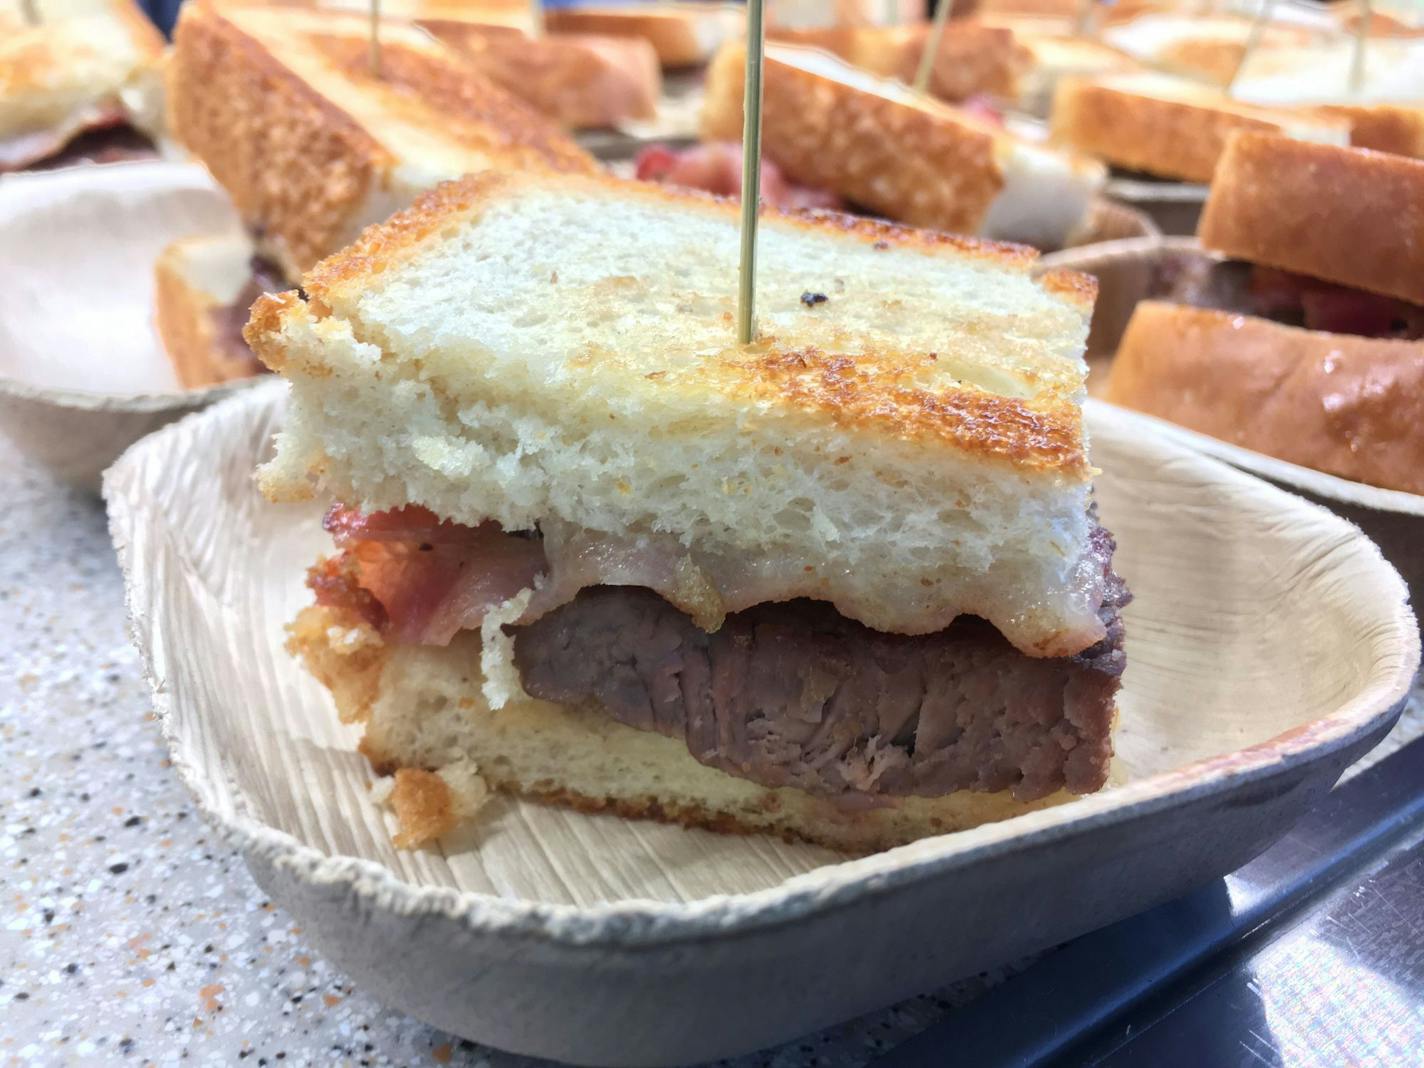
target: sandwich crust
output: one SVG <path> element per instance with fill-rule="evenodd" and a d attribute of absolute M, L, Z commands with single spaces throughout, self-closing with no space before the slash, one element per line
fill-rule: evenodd
<path fill-rule="evenodd" d="M 1424 162 L 1369 150 L 1306 143 L 1255 133 L 1237 133 L 1227 144 L 1198 227 L 1202 245 L 1232 258 L 1253 262 L 1424 305 Z"/>
<path fill-rule="evenodd" d="M 305 23 L 295 9 L 223 9 L 201 0 L 185 6 L 178 24 L 168 78 L 169 125 L 177 138 L 204 161 L 269 253 L 294 277 L 353 238 L 360 227 L 409 202 L 423 188 L 442 178 L 499 165 L 592 170 L 597 164 L 546 120 L 472 70 L 455 55 L 412 29 L 388 32 L 383 44 L 383 78 L 377 82 L 367 70 L 364 30 L 334 12 Z M 387 129 L 416 128 L 427 141 L 425 153 L 407 153 L 387 142 Z"/>
<path fill-rule="evenodd" d="M 1058 84 L 1051 119 L 1052 139 L 1124 168 L 1190 182 L 1210 182 L 1228 135 L 1237 129 L 1282 134 L 1299 128 L 1344 143 L 1349 139 L 1347 122 L 1339 118 L 1286 112 L 1240 104 L 1215 91 L 1186 83 L 1178 85 L 1162 78 L 1110 77 L 1099 78 L 1065 78 Z"/>
<path fill-rule="evenodd" d="M 1353 147 L 1370 149 L 1424 160 L 1424 107 L 1413 104 L 1367 103 L 1355 104 L 1323 105 L 1319 109 L 1323 114 L 1348 121 L 1351 127 L 1351 143 Z"/>
<path fill-rule="evenodd" d="M 838 61 L 812 50 L 775 45 L 767 49 L 764 62 L 762 119 L 764 152 L 794 181 L 831 190 L 863 207 L 915 226 L 970 233 L 978 232 L 1005 183 L 994 132 L 888 81 L 869 89 L 804 67 L 803 62 L 834 64 Z M 741 139 L 745 46 L 731 42 L 718 53 L 709 69 L 700 128 L 703 139 L 735 141 Z"/>
<path fill-rule="evenodd" d="M 1395 490 L 1424 494 L 1424 343 L 1359 337 L 1305 330 L 1250 316 L 1147 300 L 1137 305 L 1114 360 L 1103 399 L 1148 413 L 1255 451 L 1351 480 Z"/>

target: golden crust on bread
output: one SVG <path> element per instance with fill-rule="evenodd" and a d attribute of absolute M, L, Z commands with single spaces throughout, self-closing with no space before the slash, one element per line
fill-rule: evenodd
<path fill-rule="evenodd" d="M 1226 147 L 1199 224 L 1202 245 L 1230 257 L 1263 264 L 1424 305 L 1424 161 L 1360 149 L 1312 144 L 1256 134 L 1237 134 Z"/>
<path fill-rule="evenodd" d="M 1101 78 L 1066 77 L 1057 87 L 1051 119 L 1052 139 L 1124 168 L 1191 182 L 1209 182 L 1229 134 L 1238 129 L 1282 134 L 1298 127 L 1316 129 L 1345 143 L 1349 128 L 1343 119 L 1243 105 L 1207 88 L 1176 83 L 1158 76 L 1108 76 Z"/>
<path fill-rule="evenodd" d="M 169 67 L 169 123 L 176 136 L 206 164 L 276 260 L 293 276 L 348 242 L 365 223 L 378 220 L 442 178 L 496 166 L 536 166 L 590 171 L 597 165 L 552 124 L 478 74 L 452 52 L 412 28 L 390 27 L 383 38 L 383 79 L 373 79 L 367 66 L 364 20 L 352 17 L 294 9 L 224 8 L 199 1 L 184 6 Z"/>
<path fill-rule="evenodd" d="M 664 383 L 716 389 L 735 399 L 749 396 L 830 417 L 836 423 L 913 441 L 939 441 L 982 456 L 1081 477 L 1088 471 L 1076 398 L 1082 379 L 1077 375 L 1060 376 L 1047 366 L 1027 372 L 1036 395 L 1030 400 L 974 388 L 961 388 L 934 368 L 940 354 L 865 350 L 849 337 L 840 346 L 832 333 L 818 345 L 768 337 L 747 351 L 738 351 L 729 334 L 725 358 L 697 361 L 690 369 L 665 372 Z M 735 223 L 735 204 L 700 194 L 604 176 L 536 179 L 509 173 L 489 172 L 439 186 L 384 224 L 366 230 L 354 244 L 317 265 L 302 281 L 313 310 L 324 315 L 331 305 L 351 299 L 369 277 L 418 254 L 426 243 L 458 221 L 474 218 L 505 194 L 533 181 L 568 184 L 571 190 L 588 190 L 677 206 Z M 1026 273 L 1038 255 L 1032 249 L 831 213 L 800 214 L 768 210 L 762 225 L 843 236 L 882 252 L 901 247 L 929 255 L 966 256 Z M 265 296 L 254 305 L 245 337 L 270 368 L 286 371 L 291 354 L 282 341 L 286 317 L 304 306 L 294 292 Z M 1046 273 L 1041 287 L 1087 314 L 1097 291 L 1094 280 L 1084 274 L 1059 270 Z M 324 369 L 302 364 L 302 373 L 323 373 Z M 600 357 L 611 366 L 616 353 Z"/>
<path fill-rule="evenodd" d="M 575 129 L 609 127 L 630 119 L 653 119 L 661 89 L 661 74 L 656 52 L 648 42 L 639 38 L 584 35 L 547 35 L 535 38 L 509 29 L 448 20 L 421 20 L 419 25 L 460 52 L 482 73 L 553 120 Z"/>
<path fill-rule="evenodd" d="M 202 388 L 237 378 L 248 377 L 258 370 L 251 357 L 235 361 L 222 345 L 214 313 L 222 307 L 220 301 L 197 285 L 186 268 L 185 242 L 179 241 L 165 249 L 155 264 L 155 325 L 181 385 L 188 389 Z M 243 256 L 241 266 L 246 269 L 246 260 Z"/>
<path fill-rule="evenodd" d="M 1104 395 L 1107 401 L 1140 410 L 1232 443 L 1340 477 L 1390 489 L 1424 494 L 1424 343 L 1353 336 L 1305 330 L 1250 316 L 1147 300 L 1138 305 L 1119 346 Z"/>
<path fill-rule="evenodd" d="M 795 181 L 831 190 L 865 208 L 916 226 L 971 233 L 978 231 L 1005 182 L 994 132 L 890 82 L 882 83 L 886 96 L 804 68 L 799 62 L 815 58 L 836 62 L 818 52 L 785 46 L 768 47 L 763 70 L 762 151 Z M 720 51 L 709 68 L 700 133 L 707 140 L 739 141 L 741 135 L 745 47 L 731 42 Z"/>
<path fill-rule="evenodd" d="M 1371 149 L 1424 160 L 1424 106 L 1416 104 L 1366 103 L 1354 104 L 1322 105 L 1318 110 L 1329 116 L 1344 119 L 1350 123 L 1351 131 L 1350 143 L 1353 147 Z"/>
<path fill-rule="evenodd" d="M 90 125 L 124 117 L 154 135 L 140 98 L 156 78 L 164 47 L 162 35 L 130 0 L 98 0 L 80 14 L 57 14 L 35 26 L 23 25 L 0 30 L 0 168 L 23 165 L 56 151 Z M 18 141 L 53 132 L 53 141 L 22 159 Z"/>
<path fill-rule="evenodd" d="M 448 760 L 479 768 L 478 774 L 493 790 L 591 813 L 606 813 L 741 834 L 765 833 L 856 853 L 875 852 L 931 835 L 963 829 L 1062 803 L 1073 797 L 1064 790 L 1033 802 L 1016 802 L 1009 793 L 956 792 L 942 797 L 896 796 L 879 806 L 846 810 L 831 800 L 790 787 L 768 788 L 701 764 L 689 753 L 685 741 L 623 725 L 598 708 L 561 706 L 528 698 L 492 711 L 480 691 L 478 633 L 459 634 L 449 649 L 412 646 L 385 646 L 384 671 L 344 680 L 343 636 L 364 623 L 331 607 L 304 608 L 287 647 L 331 689 L 343 722 L 355 719 L 355 701 L 367 729 L 359 748 L 378 774 L 396 774 L 392 804 L 405 783 L 399 845 L 415 846 L 447 832 L 470 810 L 449 788 Z M 440 738 L 438 758 L 426 738 Z"/>

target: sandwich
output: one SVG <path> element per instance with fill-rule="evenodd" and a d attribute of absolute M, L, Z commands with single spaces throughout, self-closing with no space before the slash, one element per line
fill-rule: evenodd
<path fill-rule="evenodd" d="M 231 6 L 193 0 L 182 7 L 169 66 L 167 101 L 171 133 L 203 163 L 231 198 L 249 233 L 250 253 L 234 254 L 224 262 L 252 261 L 249 281 L 264 290 L 288 289 L 315 263 L 351 242 L 366 226 L 384 219 L 442 180 L 484 170 L 535 167 L 592 173 L 598 164 L 555 124 L 478 72 L 460 55 L 412 25 L 393 22 L 381 25 L 381 76 L 370 71 L 368 21 L 362 16 L 300 8 Z M 180 250 L 159 266 L 158 319 L 164 338 L 202 339 L 209 318 L 202 294 L 236 293 L 230 313 L 243 318 L 255 292 L 249 283 L 212 288 L 179 284 L 191 258 Z M 214 348 L 207 369 L 191 346 L 173 353 L 184 381 L 221 381 L 235 365 L 225 345 Z"/>
<path fill-rule="evenodd" d="M 1020 83 L 1031 63 L 1031 55 L 1009 30 L 966 20 L 954 20 L 946 25 L 930 75 L 928 90 L 936 98 L 957 103 L 979 95 L 1014 102 L 1021 93 Z M 872 74 L 912 85 L 930 36 L 931 25 L 924 21 L 887 26 L 842 26 L 826 28 L 768 30 L 768 39 L 823 49 Z"/>
<path fill-rule="evenodd" d="M 241 336 L 252 303 L 265 292 L 275 292 L 289 287 L 285 278 L 275 273 L 271 264 L 256 255 L 249 236 L 241 232 L 181 238 L 164 249 L 155 266 L 155 326 L 183 389 L 198 389 L 261 373 L 264 369 Z"/>
<path fill-rule="evenodd" d="M 1203 15 L 1199 12 L 1148 12 L 1103 29 L 1102 41 L 1149 66 L 1222 86 L 1231 82 L 1246 55 L 1249 38 L 1255 33 L 1257 55 L 1280 48 L 1300 47 L 1322 42 L 1334 28 L 1333 20 L 1322 14 L 1314 27 L 1274 19 L 1256 29 L 1254 19 L 1232 14 Z M 1271 13 L 1277 17 L 1286 13 L 1284 4 Z"/>
<path fill-rule="evenodd" d="M 1236 129 L 1269 132 L 1318 143 L 1348 145 L 1351 127 L 1346 119 L 1308 111 L 1248 105 L 1207 86 L 1155 72 L 1066 79 L 1057 87 L 1051 118 L 1052 141 L 1097 158 L 1123 170 L 1188 182 L 1209 183 L 1228 134 Z"/>
<path fill-rule="evenodd" d="M 272 501 L 320 501 L 334 551 L 308 573 L 314 599 L 291 624 L 289 646 L 328 688 L 343 719 L 365 725 L 361 750 L 379 772 L 393 772 L 404 843 L 439 835 L 489 789 L 589 810 L 794 837 L 849 851 L 873 850 L 1024 811 L 1104 786 L 1121 668 L 1125 588 L 1112 569 L 1113 542 L 1095 516 L 1082 416 L 1083 346 L 1095 288 L 1087 277 L 1057 270 L 1034 276 L 1034 251 L 840 216 L 764 214 L 759 245 L 757 341 L 738 346 L 733 331 L 739 228 L 735 204 L 614 178 L 506 171 L 448 183 L 304 276 L 304 291 L 261 298 L 245 333 L 255 352 L 291 384 L 286 424 L 258 483 Z"/>
<path fill-rule="evenodd" d="M 76 4 L 36 2 L 38 23 L 29 23 L 16 0 L 7 0 L 0 26 L 0 173 L 61 167 L 83 162 L 111 162 L 155 156 L 161 133 L 161 69 L 164 41 L 156 28 L 131 0 L 90 0 Z"/>
<path fill-rule="evenodd" d="M 598 164 L 556 126 L 479 74 L 459 55 L 415 27 L 393 22 L 381 27 L 381 75 L 370 71 L 368 20 L 359 16 L 292 8 L 224 6 L 197 0 L 184 6 L 176 29 L 168 82 L 169 124 L 175 137 L 202 162 L 231 197 L 262 253 L 291 280 L 443 179 L 487 169 L 536 166 L 592 172 Z"/>
<path fill-rule="evenodd" d="M 1201 261 L 1183 270 L 1162 298 L 1138 304 L 1123 337 L 1104 393 L 1108 399 L 1257 451 L 1351 480 L 1414 493 L 1424 493 L 1424 162 L 1383 153 L 1301 142 L 1257 133 L 1235 133 L 1221 159 L 1200 224 Z"/>
<path fill-rule="evenodd" d="M 831 191 L 859 209 L 911 225 L 1021 242 L 1048 249 L 1062 248 L 1083 225 L 1106 173 L 1100 164 L 1022 140 L 981 115 L 922 96 L 902 84 L 868 74 L 821 50 L 769 43 L 763 61 L 762 150 L 792 182 Z M 701 123 L 702 140 L 731 141 L 741 137 L 745 47 L 734 43 L 723 48 L 709 69 Z"/>
<path fill-rule="evenodd" d="M 1353 81 L 1354 42 L 1339 41 L 1327 46 L 1278 50 L 1251 58 L 1233 87 L 1234 95 L 1245 102 L 1272 107 L 1287 107 L 1327 115 L 1349 123 L 1351 145 L 1424 158 L 1424 39 L 1370 40 L 1358 84 Z"/>
<path fill-rule="evenodd" d="M 743 6 L 735 3 L 655 2 L 622 4 L 607 6 L 583 6 L 551 8 L 545 12 L 545 28 L 552 35 L 570 34 L 632 37 L 645 40 L 652 45 L 664 70 L 704 66 L 723 43 L 744 34 L 745 16 Z"/>
<path fill-rule="evenodd" d="M 639 38 L 571 34 L 534 37 L 513 30 L 448 19 L 423 19 L 417 24 L 467 58 L 484 76 L 562 126 L 574 129 L 615 127 L 630 120 L 655 119 L 661 88 L 661 70 L 656 52 L 648 41 Z"/>

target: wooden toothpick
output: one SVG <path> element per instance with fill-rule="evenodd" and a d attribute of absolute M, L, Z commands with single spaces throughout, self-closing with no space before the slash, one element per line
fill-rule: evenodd
<path fill-rule="evenodd" d="M 41 21 L 40 15 L 36 4 L 36 0 L 21 0 L 20 4 L 22 15 L 26 23 L 30 25 L 39 25 Z"/>
<path fill-rule="evenodd" d="M 1362 88 L 1364 79 L 1367 41 L 1372 15 L 1372 6 L 1370 0 L 1359 0 L 1361 12 L 1357 22 L 1349 78 L 1349 87 L 1351 94 L 1358 95 Z"/>
<path fill-rule="evenodd" d="M 382 76 L 380 34 L 379 30 L 380 16 L 380 0 L 370 0 L 369 49 L 369 61 L 371 74 L 378 79 Z"/>
<path fill-rule="evenodd" d="M 763 0 L 747 0 L 747 34 L 744 92 L 743 160 L 741 215 L 741 235 L 737 327 L 739 344 L 750 344 L 755 334 L 754 302 L 755 298 L 756 251 L 760 185 L 762 87 L 764 44 L 764 15 Z"/>
<path fill-rule="evenodd" d="M 1077 10 L 1073 32 L 1075 36 L 1085 36 L 1089 28 L 1095 0 L 1078 0 Z"/>
<path fill-rule="evenodd" d="M 1260 42 L 1271 17 L 1274 0 L 1262 0 L 1261 7 L 1252 23 L 1241 57 L 1226 87 L 1226 95 L 1232 95 L 1237 81 Z"/>
<path fill-rule="evenodd" d="M 938 55 L 946 25 L 954 5 L 954 0 L 940 0 L 920 59 L 913 86 L 916 91 L 928 95 L 931 74 Z"/>

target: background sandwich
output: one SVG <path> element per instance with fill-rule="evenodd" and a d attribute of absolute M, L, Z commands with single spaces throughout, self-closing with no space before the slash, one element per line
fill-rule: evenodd
<path fill-rule="evenodd" d="M 1223 155 L 1199 228 L 1200 243 L 1214 254 L 1183 275 L 1165 300 L 1139 303 L 1121 341 L 1106 388 L 1106 398 L 1252 449 L 1353 480 L 1424 494 L 1424 162 L 1382 153 L 1312 144 L 1254 133 L 1237 133 Z"/>
<path fill-rule="evenodd" d="M 305 293 L 263 297 L 246 333 L 256 352 L 292 383 L 287 423 L 260 481 L 269 498 L 337 501 L 326 522 L 339 550 L 310 574 L 316 601 L 292 626 L 292 647 L 330 688 L 344 718 L 366 723 L 362 750 L 380 770 L 404 769 L 447 817 L 462 810 L 472 767 L 493 788 L 585 808 L 796 836 L 844 849 L 874 849 L 1022 811 L 1105 783 L 1121 654 L 1123 586 L 1111 570 L 1112 540 L 1095 519 L 1080 408 L 1091 281 L 1059 271 L 1032 278 L 1033 251 L 847 218 L 766 215 L 759 240 L 759 342 L 739 347 L 731 328 L 739 229 L 734 205 L 636 183 L 529 173 L 486 174 L 443 187 L 304 277 Z"/>
<path fill-rule="evenodd" d="M 983 116 L 926 98 L 898 82 L 875 77 L 819 50 L 779 44 L 766 47 L 763 80 L 764 97 L 762 115 L 764 153 L 791 181 L 833 192 L 858 209 L 913 225 L 1022 242 L 1049 249 L 1062 248 L 1086 222 L 1091 204 L 1106 175 L 1098 163 L 1024 141 Z M 741 44 L 727 45 L 710 67 L 701 125 L 704 140 L 736 141 L 741 134 L 745 50 Z"/>
<path fill-rule="evenodd" d="M 176 139 L 202 162 L 231 197 L 249 233 L 253 261 L 247 277 L 268 289 L 294 286 L 301 273 L 442 180 L 490 169 L 546 168 L 593 172 L 598 164 L 555 124 L 475 70 L 462 56 L 412 25 L 392 21 L 382 25 L 382 69 L 379 78 L 370 71 L 366 18 L 313 9 L 216 4 L 195 0 L 184 5 L 175 33 L 168 80 L 169 125 Z M 250 283 L 209 285 L 215 274 L 228 279 L 242 243 L 227 239 L 197 256 L 182 248 L 172 250 L 159 265 L 158 319 L 164 339 L 187 339 L 174 354 L 186 386 L 223 381 L 236 366 L 227 341 L 213 347 L 211 365 L 204 374 L 193 341 L 213 335 L 213 317 L 225 321 L 229 313 L 211 308 L 212 298 L 235 292 L 233 314 L 241 320 L 255 293 Z M 218 271 L 211 263 L 219 248 L 228 265 Z"/>
<path fill-rule="evenodd" d="M 1131 73 L 1062 80 L 1057 87 L 1051 118 L 1051 138 L 1056 142 L 1129 171 L 1191 182 L 1210 182 L 1228 134 L 1236 130 L 1257 130 L 1320 143 L 1348 145 L 1351 125 L 1346 119 L 1316 112 L 1247 105 L 1212 87 L 1157 73 Z"/>
<path fill-rule="evenodd" d="M 18 0 L 0 2 L 0 172 L 64 166 L 80 162 L 109 162 L 155 155 L 162 132 L 161 66 L 164 44 L 162 36 L 131 0 L 83 0 L 76 2 L 34 0 L 39 23 L 30 23 Z"/>

